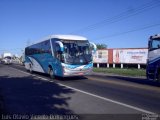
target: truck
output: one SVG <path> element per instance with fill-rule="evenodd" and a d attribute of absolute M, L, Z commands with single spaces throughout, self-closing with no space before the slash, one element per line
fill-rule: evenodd
<path fill-rule="evenodd" d="M 11 64 L 12 62 L 12 54 L 10 53 L 3 53 L 2 56 L 2 63 L 7 64 Z"/>
<path fill-rule="evenodd" d="M 160 34 L 155 34 L 157 35 L 150 36 L 148 42 L 148 57 L 147 62 L 146 73 L 147 79 L 152 80 L 156 80 L 154 81 L 160 82 Z"/>

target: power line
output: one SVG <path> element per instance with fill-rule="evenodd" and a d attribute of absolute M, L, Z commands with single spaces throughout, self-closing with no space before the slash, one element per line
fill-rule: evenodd
<path fill-rule="evenodd" d="M 24 49 L 22 48 L 13 48 L 9 49 L 0 49 L 0 51 L 16 51 Z"/>
<path fill-rule="evenodd" d="M 153 1 L 142 5 L 134 10 L 128 10 L 117 15 L 110 18 L 108 18 L 100 22 L 93 24 L 81 29 L 71 33 L 71 34 L 76 33 L 81 33 L 86 31 L 90 31 L 99 28 L 97 27 L 101 27 L 107 24 L 111 24 L 117 22 L 128 18 L 139 14 L 146 11 L 154 8 L 159 6 L 160 5 L 160 1 L 158 0 L 157 1 Z"/>
<path fill-rule="evenodd" d="M 150 28 L 160 26 L 160 23 L 156 23 L 158 24 L 147 25 L 140 28 L 135 29 L 123 32 L 119 33 L 117 33 L 110 35 L 105 36 L 93 39 L 95 40 L 104 39 L 118 36 L 123 35 L 129 33 L 138 31 Z"/>

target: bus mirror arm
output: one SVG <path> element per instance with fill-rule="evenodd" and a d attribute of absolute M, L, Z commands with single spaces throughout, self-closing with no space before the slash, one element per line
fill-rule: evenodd
<path fill-rule="evenodd" d="M 59 45 L 61 53 L 62 52 L 64 51 L 64 47 L 62 42 L 58 41 L 54 42 L 57 43 Z"/>
<path fill-rule="evenodd" d="M 93 52 L 95 55 L 97 48 L 96 44 L 92 43 L 94 42 L 90 42 L 90 43 L 93 47 Z"/>

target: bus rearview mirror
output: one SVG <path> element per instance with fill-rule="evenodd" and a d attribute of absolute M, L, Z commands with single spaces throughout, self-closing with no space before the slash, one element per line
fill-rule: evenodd
<path fill-rule="evenodd" d="M 90 42 L 90 45 L 93 46 L 93 54 L 95 54 L 97 49 L 97 47 L 94 43 Z"/>
<path fill-rule="evenodd" d="M 55 50 L 57 51 L 59 51 L 63 52 L 64 51 L 64 47 L 62 42 L 58 41 L 55 42 L 57 45 L 58 43 L 59 49 Z"/>

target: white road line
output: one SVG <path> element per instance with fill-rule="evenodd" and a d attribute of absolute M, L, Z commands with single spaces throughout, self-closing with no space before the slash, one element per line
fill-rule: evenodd
<path fill-rule="evenodd" d="M 139 111 L 143 113 L 153 114 L 157 114 L 155 113 L 147 110 L 141 109 L 141 108 L 130 105 L 117 101 L 113 100 L 108 98 L 102 97 L 98 95 L 93 94 L 82 90 L 80 90 L 76 88 L 71 87 L 60 83 L 55 83 L 65 87 L 69 88 L 82 93 L 95 97 L 103 100 L 117 104 L 125 107 L 133 109 Z M 28 73 L 15 68 L 12 68 L 19 71 L 25 74 L 40 78 L 41 79 L 42 79 L 49 82 L 53 82 L 54 81 L 49 81 L 48 79 L 41 77 L 39 77 L 39 76 Z"/>
<path fill-rule="evenodd" d="M 106 101 L 108 101 L 116 104 L 130 108 L 144 113 L 153 114 L 157 114 L 150 111 L 145 110 L 137 107 L 126 104 L 121 102 L 110 99 L 96 95 L 88 92 L 85 92 L 85 91 L 74 88 L 60 83 L 56 83 L 60 85 L 74 90 L 88 95 L 93 96 L 97 98 L 102 99 Z"/>

